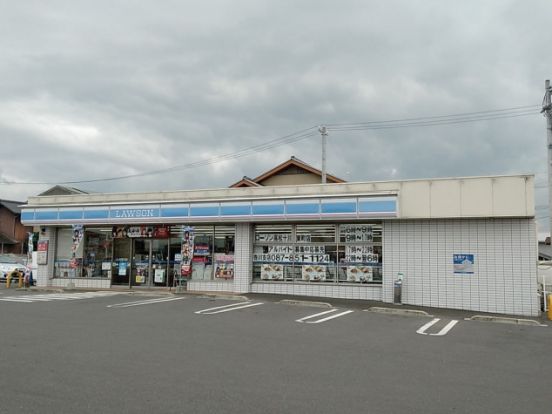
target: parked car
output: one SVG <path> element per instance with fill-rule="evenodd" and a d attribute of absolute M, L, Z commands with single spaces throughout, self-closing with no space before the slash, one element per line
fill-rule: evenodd
<path fill-rule="evenodd" d="M 0 281 L 5 282 L 8 274 L 15 270 L 21 271 L 25 274 L 27 267 L 22 260 L 16 257 L 4 256 L 0 256 Z"/>

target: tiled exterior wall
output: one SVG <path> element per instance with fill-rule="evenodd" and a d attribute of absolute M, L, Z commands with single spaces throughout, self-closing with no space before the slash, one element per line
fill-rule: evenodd
<path fill-rule="evenodd" d="M 48 265 L 38 265 L 37 268 L 36 285 L 39 287 L 45 287 L 50 286 L 51 281 L 54 273 L 55 249 L 56 243 L 56 227 L 46 227 L 44 232 L 40 232 L 39 236 L 39 240 L 42 241 L 49 240 L 48 249 Z"/>
<path fill-rule="evenodd" d="M 252 275 L 252 226 L 248 223 L 241 223 L 236 225 L 235 250 L 234 279 L 234 284 L 233 291 L 237 293 L 246 293 L 250 291 L 250 287 Z"/>
<path fill-rule="evenodd" d="M 276 294 L 305 296 L 324 297 L 382 301 L 382 290 L 381 286 L 363 286 L 328 284 L 286 283 L 256 282 L 251 285 L 251 293 Z"/>
<path fill-rule="evenodd" d="M 104 279 L 100 278 L 96 279 L 84 278 L 74 278 L 70 279 L 64 278 L 58 278 L 50 280 L 50 286 L 55 287 L 65 288 L 88 289 L 106 289 L 111 287 L 111 283 L 109 279 Z"/>
<path fill-rule="evenodd" d="M 539 315 L 536 278 L 537 242 L 534 219 L 459 219 L 454 220 L 438 220 L 386 221 L 383 227 L 383 300 L 391 303 L 393 299 L 393 283 L 398 272 L 404 272 L 403 303 L 422 306 L 459 309 L 530 316 Z M 475 254 L 474 274 L 454 274 L 453 263 L 453 254 Z"/>

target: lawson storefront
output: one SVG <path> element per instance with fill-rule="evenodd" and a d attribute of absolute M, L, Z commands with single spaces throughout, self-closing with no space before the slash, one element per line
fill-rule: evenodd
<path fill-rule="evenodd" d="M 40 235 L 37 285 L 93 289 L 120 286 L 134 288 L 172 287 L 185 281 L 187 290 L 280 294 L 392 301 L 392 285 L 399 272 L 404 274 L 404 302 L 419 305 L 530 315 L 539 313 L 536 298 L 536 243 L 531 176 L 455 178 L 454 179 L 221 189 L 155 193 L 95 194 L 31 197 L 22 214 L 23 224 L 35 226 Z M 507 199 L 522 196 L 522 203 Z"/>

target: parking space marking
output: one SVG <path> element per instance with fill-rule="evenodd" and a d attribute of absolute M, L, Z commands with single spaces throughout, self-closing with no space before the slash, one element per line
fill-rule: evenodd
<path fill-rule="evenodd" d="M 123 308 L 137 306 L 162 303 L 174 301 L 184 299 L 183 297 L 176 297 L 178 298 L 171 297 L 167 298 L 159 298 L 149 299 L 123 303 L 108 305 L 105 307 L 110 308 Z"/>
<path fill-rule="evenodd" d="M 253 303 L 248 301 L 249 302 L 240 302 L 228 305 L 221 306 L 202 310 L 194 312 L 196 314 L 209 315 L 226 312 L 262 305 L 262 302 Z"/>
<path fill-rule="evenodd" d="M 427 323 L 417 330 L 416 333 L 423 335 L 438 336 L 443 336 L 447 334 L 458 322 L 458 320 L 452 320 L 444 327 L 437 333 L 431 333 L 429 334 L 425 331 L 435 324 L 441 320 L 438 318 L 436 318 L 431 321 Z"/>
<path fill-rule="evenodd" d="M 120 294 L 117 292 L 85 292 L 81 293 L 61 294 L 42 294 L 38 295 L 16 296 L 12 296 L 0 297 L 0 301 L 9 302 L 27 303 L 40 302 L 58 301 L 69 300 L 76 300 L 89 299 L 99 297 L 103 297 L 115 295 Z"/>
<path fill-rule="evenodd" d="M 353 310 L 349 310 L 341 312 L 340 313 L 331 315 L 324 318 L 319 319 L 312 321 L 308 319 L 310 319 L 328 314 L 332 313 L 337 311 L 339 309 L 333 309 L 331 310 L 322 312 L 312 315 L 296 320 L 296 322 L 314 324 L 322 323 L 323 322 L 343 316 L 350 313 L 354 312 Z"/>
<path fill-rule="evenodd" d="M 296 322 L 304 322 L 304 321 L 315 317 L 324 315 L 330 313 L 336 312 L 337 310 L 338 309 L 333 309 L 331 310 L 330 310 L 318 313 L 304 317 L 300 319 L 296 320 Z"/>

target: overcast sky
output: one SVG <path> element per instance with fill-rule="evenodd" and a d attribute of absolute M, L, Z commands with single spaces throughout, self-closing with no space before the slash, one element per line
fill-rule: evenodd
<path fill-rule="evenodd" d="M 442 1 L 297 1 L 22 1 L 0 0 L 0 180 L 21 182 L 85 180 L 146 172 L 194 162 L 262 143 L 319 124 L 376 121 L 453 114 L 541 104 L 545 79 L 552 77 L 552 0 Z M 534 115 L 447 125 L 359 131 L 332 131 L 329 136 L 328 171 L 348 181 L 528 173 L 536 174 L 538 216 L 547 215 L 545 121 L 536 108 Z M 74 185 L 89 191 L 147 191 L 227 186 L 245 175 L 253 177 L 294 155 L 320 167 L 319 136 L 238 159 L 196 168 L 125 180 Z M 45 185 L 0 185 L 0 198 L 23 200 L 50 187 Z"/>

